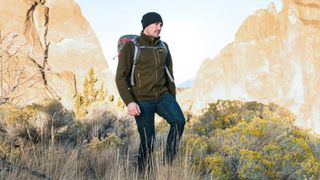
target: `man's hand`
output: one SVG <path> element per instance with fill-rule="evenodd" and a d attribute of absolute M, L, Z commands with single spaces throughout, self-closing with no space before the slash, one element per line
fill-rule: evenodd
<path fill-rule="evenodd" d="M 127 105 L 128 114 L 132 116 L 139 116 L 141 112 L 138 104 L 134 102 L 132 102 Z"/>

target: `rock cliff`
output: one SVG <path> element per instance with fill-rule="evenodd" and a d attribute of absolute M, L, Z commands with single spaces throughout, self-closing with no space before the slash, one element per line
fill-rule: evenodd
<path fill-rule="evenodd" d="M 0 0 L 0 18 L 1 60 L 1 94 L 4 100 L 24 105 L 36 102 L 40 102 L 46 99 L 60 99 L 63 104 L 68 108 L 73 108 L 74 104 L 73 99 L 77 92 L 82 90 L 83 83 L 85 76 L 88 72 L 90 67 L 93 67 L 99 83 L 103 83 L 111 92 L 115 91 L 114 79 L 103 55 L 98 41 L 88 22 L 84 18 L 78 5 L 72 0 Z"/>
<path fill-rule="evenodd" d="M 221 50 L 220 54 L 213 59 L 206 59 L 199 70 L 195 81 L 190 93 L 184 102 L 185 106 L 190 108 L 193 113 L 200 113 L 202 108 L 206 107 L 208 103 L 221 99 L 255 100 L 262 102 L 273 102 L 287 108 L 297 115 L 297 124 L 304 127 L 311 128 L 320 133 L 320 97 L 319 93 L 320 85 L 320 1 L 316 0 L 283 0 L 283 8 L 279 13 L 272 2 L 267 9 L 262 9 L 258 10 L 244 21 L 237 33 L 234 41 Z"/>

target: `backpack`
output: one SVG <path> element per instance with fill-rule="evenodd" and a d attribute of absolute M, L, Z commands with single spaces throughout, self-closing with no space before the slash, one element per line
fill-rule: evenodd
<path fill-rule="evenodd" d="M 121 51 L 126 43 L 130 42 L 134 44 L 135 49 L 134 51 L 133 64 L 131 69 L 130 80 L 130 84 L 131 86 L 135 86 L 134 77 L 135 68 L 140 55 L 141 49 L 144 48 L 149 48 L 156 49 L 160 48 L 164 49 L 165 53 L 165 57 L 167 57 L 168 54 L 168 50 L 165 44 L 161 40 L 158 46 L 141 46 L 137 41 L 138 35 L 134 35 L 130 34 L 128 35 L 124 35 L 119 38 L 118 43 L 118 57 L 121 53 Z M 169 70 L 167 66 L 165 65 L 164 69 L 168 76 L 170 80 L 170 81 L 174 82 L 173 76 L 171 75 Z"/>

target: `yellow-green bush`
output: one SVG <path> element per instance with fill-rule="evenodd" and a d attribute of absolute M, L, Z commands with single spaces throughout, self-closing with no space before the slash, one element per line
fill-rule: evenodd
<path fill-rule="evenodd" d="M 229 166 L 224 163 L 226 163 L 225 159 L 226 158 L 221 155 L 217 153 L 214 154 L 203 159 L 204 163 L 204 167 L 210 171 L 211 171 L 211 174 L 214 179 L 232 179 L 230 167 Z"/>
<path fill-rule="evenodd" d="M 109 133 L 108 133 L 107 137 L 103 138 L 105 139 L 100 140 L 96 137 L 91 140 L 91 141 L 88 145 L 90 150 L 95 151 L 100 151 L 110 147 L 120 147 L 124 145 L 124 143 L 120 138 L 113 134 Z"/>
<path fill-rule="evenodd" d="M 191 127 L 194 133 L 192 136 L 184 136 L 185 143 L 183 145 L 184 149 L 187 145 L 193 144 L 198 145 L 193 150 L 194 160 L 202 173 L 207 174 L 210 172 L 213 179 L 279 179 L 283 178 L 306 179 L 311 179 L 320 176 L 319 161 L 320 163 L 320 139 L 307 131 L 300 129 L 294 125 L 295 116 L 285 109 L 274 104 L 265 105 L 257 102 L 225 101 L 218 101 L 215 103 L 211 104 L 206 113 Z M 198 155 L 200 150 L 201 156 Z"/>
<path fill-rule="evenodd" d="M 0 106 L 1 118 L 1 126 L 5 131 L 7 136 L 11 138 L 14 141 L 18 140 L 29 141 L 33 142 L 46 141 L 53 138 L 61 128 L 68 126 L 69 124 L 73 122 L 73 113 L 68 111 L 64 108 L 60 102 L 54 100 L 52 101 L 48 101 L 41 105 L 38 104 L 28 105 L 24 107 L 20 107 L 10 104 L 4 104 Z"/>

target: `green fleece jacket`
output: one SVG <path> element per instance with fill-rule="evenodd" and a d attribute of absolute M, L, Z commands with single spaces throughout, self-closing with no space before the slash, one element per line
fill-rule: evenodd
<path fill-rule="evenodd" d="M 137 102 L 142 101 L 155 100 L 166 91 L 170 92 L 174 97 L 176 93 L 175 84 L 169 78 L 165 71 L 165 64 L 166 64 L 173 78 L 172 62 L 171 55 L 167 44 L 164 43 L 168 49 L 167 56 L 164 49 L 160 48 L 156 49 L 148 48 L 140 48 L 140 55 L 137 62 L 135 70 L 134 75 L 135 86 L 131 87 L 130 82 L 130 76 L 132 68 L 133 63 L 134 51 L 134 43 L 126 43 L 120 53 L 119 58 L 116 74 L 116 84 L 121 97 L 127 106 L 131 102 Z M 160 42 L 160 38 L 155 39 L 148 36 L 141 32 L 140 36 L 136 41 L 142 46 L 157 46 Z"/>

